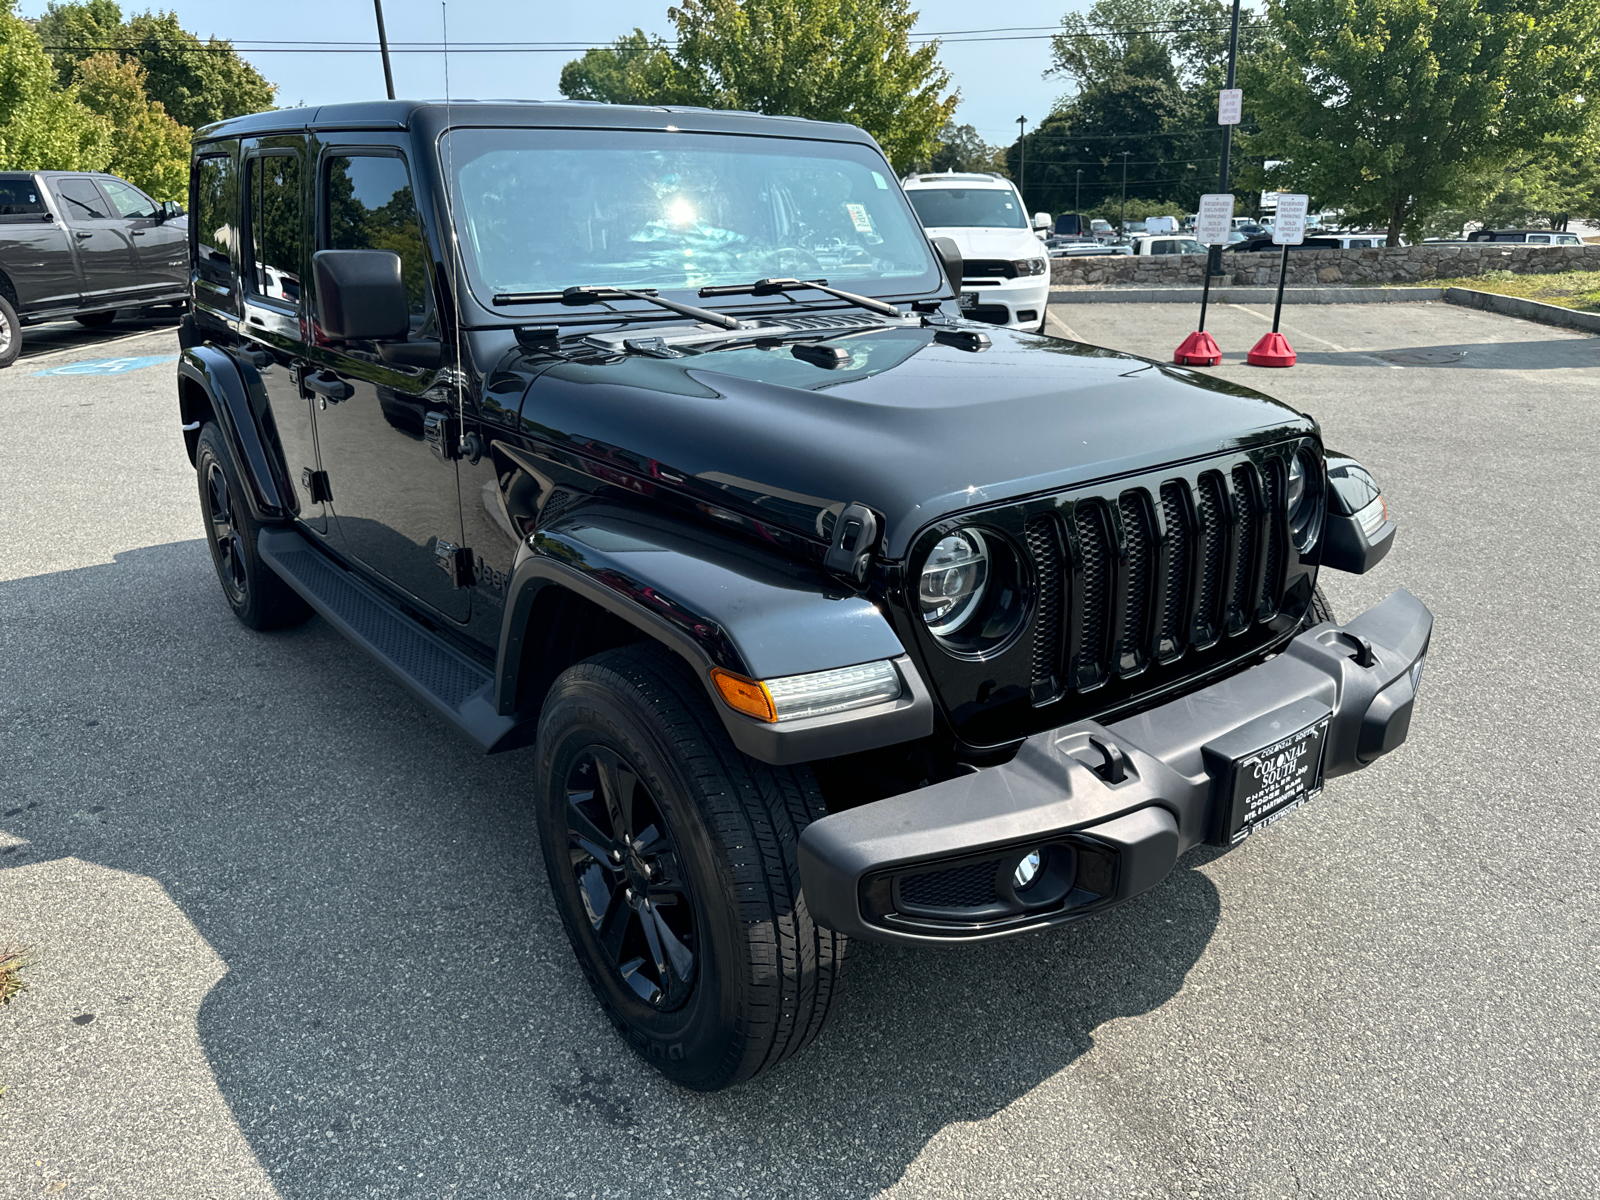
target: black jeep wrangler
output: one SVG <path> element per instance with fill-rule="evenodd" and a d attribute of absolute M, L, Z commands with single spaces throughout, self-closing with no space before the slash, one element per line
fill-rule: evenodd
<path fill-rule="evenodd" d="M 708 1090 L 741 1081 L 808 1044 L 836 998 L 848 938 L 944 947 L 1063 925 L 1153 888 L 1195 844 L 1231 845 L 1318 796 L 1325 779 L 1366 766 L 1405 740 L 1431 630 L 1431 614 L 1404 590 L 1341 627 L 1315 585 L 1321 568 L 1364 572 L 1387 552 L 1396 528 L 1369 473 L 1324 448 L 1314 419 L 1239 386 L 1105 349 L 963 321 L 956 248 L 930 245 L 877 145 L 856 127 L 726 112 L 571 104 L 380 102 L 258 114 L 205 128 L 195 138 L 191 196 L 192 301 L 177 378 L 182 419 L 222 593 L 244 624 L 262 630 L 321 613 L 484 752 L 533 745 L 523 762 L 557 908 L 598 999 L 629 1043 L 681 1084 Z"/>

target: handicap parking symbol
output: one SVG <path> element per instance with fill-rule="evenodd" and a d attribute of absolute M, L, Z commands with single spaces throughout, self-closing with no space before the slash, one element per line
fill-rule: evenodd
<path fill-rule="evenodd" d="M 177 355 L 165 355 L 84 360 L 34 372 L 35 376 L 92 375 L 108 375 L 121 374 L 147 367 L 177 362 Z"/>

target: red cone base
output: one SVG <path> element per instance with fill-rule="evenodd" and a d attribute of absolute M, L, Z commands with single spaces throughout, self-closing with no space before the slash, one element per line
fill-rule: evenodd
<path fill-rule="evenodd" d="M 1292 367 L 1296 361 L 1296 355 L 1283 335 L 1277 332 L 1272 332 L 1265 335 L 1248 353 L 1247 362 L 1252 365 L 1270 367 Z"/>
<path fill-rule="evenodd" d="M 1190 333 L 1174 353 L 1174 362 L 1179 365 L 1202 366 L 1220 366 L 1221 358 L 1220 350 L 1211 335 L 1202 331 Z"/>

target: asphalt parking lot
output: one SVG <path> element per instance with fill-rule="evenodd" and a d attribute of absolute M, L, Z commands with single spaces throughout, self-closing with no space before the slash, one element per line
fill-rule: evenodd
<path fill-rule="evenodd" d="M 858 946 L 846 1001 L 809 1053 L 742 1088 L 708 1097 L 676 1090 L 621 1047 L 585 987 L 547 895 L 519 754 L 478 758 L 321 620 L 272 636 L 245 631 L 224 606 L 204 544 L 166 363 L 101 375 L 35 373 L 86 359 L 175 355 L 170 328 L 102 348 L 93 337 L 0 373 L 0 514 L 0 939 L 33 943 L 32 988 L 0 1013 L 0 1195 L 76 1197 L 887 1196 L 1581 1197 L 1600 1174 L 1600 796 L 1596 419 L 1600 411 L 1600 339 L 1438 304 L 1291 308 L 1284 326 L 1301 364 L 1278 372 L 1242 365 L 1271 311 L 1218 306 L 1207 323 L 1228 357 L 1214 373 L 1273 393 L 1320 417 L 1327 441 L 1375 470 L 1402 524 L 1396 551 L 1368 577 L 1323 576 L 1336 610 L 1347 617 L 1404 585 L 1433 607 L 1438 624 L 1410 744 L 1372 770 L 1334 781 L 1316 804 L 1225 855 L 1196 850 L 1151 894 L 1067 931 L 951 953 Z M 1052 315 L 1085 340 L 1164 357 L 1193 325 L 1193 307 L 1062 304 Z"/>

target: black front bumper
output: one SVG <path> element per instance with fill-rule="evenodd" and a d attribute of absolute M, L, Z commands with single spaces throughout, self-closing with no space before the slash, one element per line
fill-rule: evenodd
<path fill-rule="evenodd" d="M 1240 836 L 1231 828 L 1231 769 L 1238 756 L 1326 720 L 1321 746 L 1322 779 L 1366 766 L 1405 741 L 1432 627 L 1432 614 L 1410 593 L 1401 589 L 1343 627 L 1326 624 L 1305 631 L 1270 661 L 1145 713 L 1104 727 L 1088 720 L 1028 738 L 1011 762 L 820 819 L 803 832 L 798 856 L 803 887 L 812 917 L 835 931 L 874 941 L 929 944 L 985 940 L 1070 921 L 1138 895 L 1166 877 L 1184 851 L 1204 841 L 1228 846 Z M 1039 850 L 1038 878 L 1019 892 L 1011 880 L 1020 859 Z"/>

